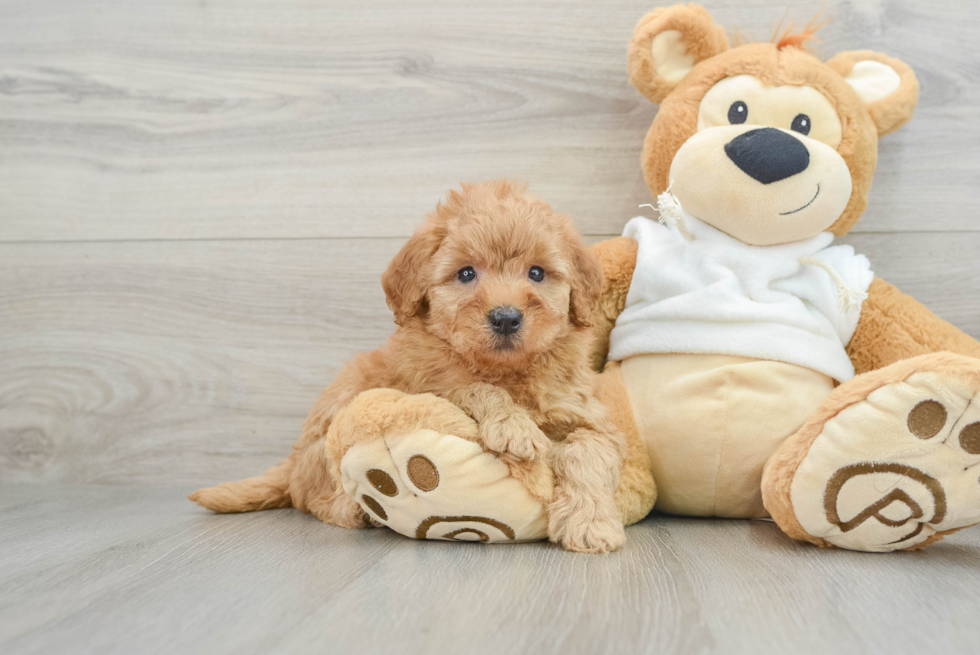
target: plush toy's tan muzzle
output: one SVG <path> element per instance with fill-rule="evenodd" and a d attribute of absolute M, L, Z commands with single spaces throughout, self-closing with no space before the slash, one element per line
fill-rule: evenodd
<path fill-rule="evenodd" d="M 847 205 L 852 189 L 851 177 L 844 159 L 831 146 L 789 130 L 747 124 L 708 128 L 697 132 L 678 151 L 670 167 L 671 189 L 687 213 L 748 244 L 761 246 L 793 242 L 810 237 L 826 229 L 839 218 Z"/>

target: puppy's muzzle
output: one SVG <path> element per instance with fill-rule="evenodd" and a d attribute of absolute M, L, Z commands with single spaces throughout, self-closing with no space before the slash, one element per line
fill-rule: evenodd
<path fill-rule="evenodd" d="M 523 318 L 522 312 L 516 308 L 509 306 L 493 308 L 488 314 L 488 321 L 493 331 L 497 334 L 506 337 L 508 337 L 518 332 L 522 324 Z"/>

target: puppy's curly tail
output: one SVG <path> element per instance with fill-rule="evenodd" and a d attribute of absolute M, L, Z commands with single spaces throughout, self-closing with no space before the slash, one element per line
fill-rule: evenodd
<path fill-rule="evenodd" d="M 292 507 L 292 501 L 289 491 L 290 476 L 293 468 L 293 460 L 287 459 L 268 469 L 261 475 L 197 490 L 187 498 L 217 513 L 235 513 Z"/>

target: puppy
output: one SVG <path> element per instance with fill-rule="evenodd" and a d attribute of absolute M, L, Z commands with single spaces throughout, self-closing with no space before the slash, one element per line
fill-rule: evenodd
<path fill-rule="evenodd" d="M 332 468 L 322 442 L 336 413 L 363 390 L 389 387 L 408 393 L 432 393 L 449 399 L 477 420 L 484 447 L 511 462 L 549 457 L 555 473 L 555 495 L 549 509 L 549 538 L 567 549 L 582 552 L 606 552 L 618 549 L 625 540 L 620 513 L 614 500 L 626 447 L 624 436 L 616 429 L 593 394 L 596 378 L 589 365 L 590 315 L 597 304 L 602 284 L 602 270 L 568 219 L 512 182 L 500 181 L 484 184 L 463 184 L 461 192 L 451 191 L 391 262 L 381 281 L 398 328 L 384 347 L 355 357 L 319 398 L 290 457 L 260 476 L 197 491 L 190 499 L 220 513 L 294 506 L 329 523 L 347 527 L 368 527 L 364 512 L 330 475 Z"/>

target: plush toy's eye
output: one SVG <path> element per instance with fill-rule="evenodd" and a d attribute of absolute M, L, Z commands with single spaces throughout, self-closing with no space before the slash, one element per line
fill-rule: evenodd
<path fill-rule="evenodd" d="M 748 109 L 746 104 L 742 101 L 735 101 L 730 107 L 728 113 L 728 119 L 731 124 L 741 124 L 746 122 L 748 115 Z"/>
<path fill-rule="evenodd" d="M 529 271 L 528 276 L 532 281 L 539 282 L 543 281 L 545 274 L 544 270 L 538 266 L 532 266 Z"/>
<path fill-rule="evenodd" d="M 470 282 L 476 279 L 476 272 L 473 267 L 468 267 L 461 268 L 457 273 L 457 277 L 459 281 L 465 284 Z"/>
<path fill-rule="evenodd" d="M 811 122 L 809 117 L 805 114 L 799 114 L 792 120 L 791 129 L 805 135 L 809 133 L 811 129 Z"/>

